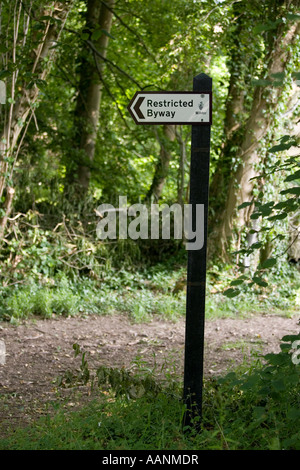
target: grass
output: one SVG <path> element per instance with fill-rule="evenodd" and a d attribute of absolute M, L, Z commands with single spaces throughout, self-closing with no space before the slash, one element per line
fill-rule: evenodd
<path fill-rule="evenodd" d="M 179 266 L 167 268 L 161 264 L 152 268 L 137 270 L 109 270 L 103 271 L 101 279 L 94 280 L 88 277 L 80 277 L 71 280 L 61 273 L 50 279 L 44 278 L 40 281 L 29 277 L 22 283 L 17 283 L 10 287 L 1 287 L 0 319 L 15 322 L 36 315 L 47 319 L 53 315 L 98 314 L 102 315 L 115 314 L 127 314 L 136 322 L 147 321 L 154 317 L 160 317 L 174 321 L 185 315 L 186 296 L 185 287 L 186 269 Z M 229 270 L 220 271 L 216 268 L 208 270 L 207 278 L 206 317 L 210 319 L 226 317 L 242 317 L 251 313 L 270 313 L 291 316 L 300 308 L 300 287 L 299 274 L 295 269 L 283 274 L 273 275 L 269 283 L 270 287 L 243 288 L 238 297 L 230 298 L 222 295 L 234 277 L 234 272 Z"/>
<path fill-rule="evenodd" d="M 182 430 L 182 420 L 185 410 L 182 400 L 182 384 L 170 374 L 165 376 L 165 384 L 157 383 L 154 372 L 142 367 L 141 362 L 135 369 L 138 373 L 133 376 L 122 370 L 100 369 L 97 378 L 98 399 L 75 412 L 68 411 L 57 403 L 53 404 L 56 411 L 39 419 L 26 429 L 15 429 L 12 435 L 0 441 L 0 449 L 45 449 L 133 450 L 270 449 L 300 449 L 300 415 L 299 388 L 300 366 L 292 362 L 290 351 L 293 338 L 282 345 L 282 352 L 260 359 L 256 353 L 251 365 L 245 363 L 241 369 L 223 378 L 205 380 L 203 393 L 203 414 L 200 433 L 193 428 Z M 184 287 L 185 269 L 157 266 L 147 270 L 134 270 L 104 271 L 101 279 L 96 280 L 85 277 L 71 280 L 61 273 L 49 280 L 45 279 L 41 282 L 27 279 L 26 283 L 3 288 L 0 309 L 0 318 L 14 322 L 36 315 L 46 318 L 56 315 L 97 314 L 106 315 L 118 313 L 130 315 L 133 321 L 140 322 L 160 317 L 175 321 L 185 314 L 185 291 Z M 250 291 L 245 290 L 237 297 L 228 299 L 222 293 L 234 276 L 232 271 L 219 271 L 215 268 L 208 271 L 206 314 L 207 318 L 244 316 L 251 312 L 263 312 L 290 315 L 299 309 L 299 278 L 296 274 L 274 275 L 270 286 Z M 83 360 L 80 380 L 86 378 L 88 385 L 91 379 L 86 364 Z M 244 344 L 231 343 L 223 347 L 245 348 Z"/>
<path fill-rule="evenodd" d="M 132 375 L 128 372 L 111 369 L 98 369 L 98 397 L 82 409 L 72 412 L 68 412 L 61 408 L 52 415 L 41 418 L 25 429 L 18 429 L 10 436 L 0 441 L 0 450 L 172 450 L 300 450 L 300 401 L 299 390 L 300 372 L 299 365 L 291 361 L 291 348 L 295 340 L 299 341 L 300 335 L 283 338 L 280 353 L 267 355 L 252 362 L 251 366 L 240 368 L 224 377 L 211 379 L 204 382 L 203 397 L 203 413 L 200 427 L 189 426 L 183 429 L 182 422 L 185 411 L 181 398 L 181 383 L 168 380 L 164 385 L 156 383 L 152 373 L 142 370 L 136 375 Z M 132 394 L 133 386 L 141 392 Z"/>

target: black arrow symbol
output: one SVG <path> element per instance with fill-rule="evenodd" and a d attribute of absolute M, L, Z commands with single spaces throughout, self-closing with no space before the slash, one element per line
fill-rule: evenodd
<path fill-rule="evenodd" d="M 143 114 L 140 109 L 140 107 L 145 98 L 144 97 L 140 97 L 137 101 L 133 108 L 137 115 L 140 119 L 145 119 L 144 115 Z"/>

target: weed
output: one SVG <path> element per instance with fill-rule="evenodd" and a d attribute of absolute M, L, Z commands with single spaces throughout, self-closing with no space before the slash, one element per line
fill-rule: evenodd
<path fill-rule="evenodd" d="M 182 386 L 181 382 L 161 384 L 155 380 L 154 371 L 150 369 L 138 358 L 135 363 L 137 372 L 100 367 L 97 372 L 98 399 L 78 411 L 70 413 L 59 408 L 53 418 L 44 417 L 26 429 L 16 430 L 12 436 L 0 441 L 0 449 L 14 450 L 18 449 L 111 450 L 224 450 L 300 450 L 300 435 L 299 431 L 300 415 L 299 387 L 300 371 L 298 361 L 293 360 L 293 344 L 300 339 L 300 335 L 283 337 L 280 352 L 255 358 L 250 367 L 239 369 L 219 379 L 214 378 L 204 381 L 203 398 L 203 413 L 200 430 L 192 427 L 184 433 L 182 427 L 182 421 L 185 411 L 181 398 Z M 74 351 L 82 356 L 80 377 L 87 382 L 92 378 L 87 375 L 88 365 L 84 353 L 75 344 Z"/>
<path fill-rule="evenodd" d="M 4 319 L 8 319 L 13 322 L 29 317 L 31 315 L 41 316 L 43 318 L 50 318 L 53 314 L 64 315 L 73 315 L 78 312 L 80 304 L 80 299 L 77 295 L 73 293 L 71 289 L 64 287 L 59 287 L 53 288 L 37 286 L 34 284 L 29 284 L 31 285 L 21 288 L 17 288 L 3 298 L 0 313 L 0 318 Z"/>

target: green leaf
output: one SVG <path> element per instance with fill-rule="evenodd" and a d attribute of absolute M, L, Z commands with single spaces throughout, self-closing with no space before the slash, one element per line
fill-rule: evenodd
<path fill-rule="evenodd" d="M 258 249 L 262 247 L 263 243 L 261 242 L 255 242 L 257 243 L 253 243 L 251 246 L 252 249 Z"/>
<path fill-rule="evenodd" d="M 262 419 L 268 416 L 266 412 L 265 407 L 254 407 L 253 412 L 253 417 L 256 419 Z"/>
<path fill-rule="evenodd" d="M 280 240 L 284 240 L 286 238 L 285 235 L 281 234 L 278 234 L 275 238 L 274 236 L 274 241 L 276 239 Z"/>
<path fill-rule="evenodd" d="M 285 72 L 276 72 L 278 73 L 274 73 L 270 75 L 272 78 L 280 80 L 283 80 L 285 76 Z"/>
<path fill-rule="evenodd" d="M 257 375 L 252 375 L 254 376 L 250 376 L 241 386 L 241 389 L 244 390 L 244 391 L 253 389 L 254 387 L 260 383 L 260 377 Z"/>
<path fill-rule="evenodd" d="M 261 212 L 253 212 L 255 213 L 251 214 L 250 218 L 253 219 L 257 219 L 262 215 Z"/>
<path fill-rule="evenodd" d="M 290 149 L 293 145 L 296 145 L 296 143 L 295 141 L 291 141 L 287 143 L 281 142 L 280 144 L 276 145 L 269 149 L 268 148 L 268 152 L 273 153 L 274 153 Z"/>
<path fill-rule="evenodd" d="M 288 375 L 285 379 L 286 383 L 291 386 L 297 386 L 299 384 L 300 378 L 298 374 L 296 373 L 297 374 L 292 374 Z"/>
<path fill-rule="evenodd" d="M 291 194 L 300 195 L 300 186 L 296 187 L 294 187 L 284 190 L 280 191 L 280 194 Z"/>
<path fill-rule="evenodd" d="M 284 82 L 285 77 L 285 73 L 283 72 L 279 72 L 277 73 L 271 74 L 272 79 L 274 79 L 273 84 L 273 86 L 282 86 Z"/>
<path fill-rule="evenodd" d="M 47 85 L 47 82 L 41 79 L 38 79 L 30 81 L 26 88 L 30 89 L 33 88 L 35 85 L 38 89 L 42 90 L 46 90 L 45 89 Z"/>
<path fill-rule="evenodd" d="M 102 35 L 102 31 L 99 29 L 95 29 L 92 34 L 91 36 L 91 40 L 93 41 L 97 41 L 101 36 Z"/>
<path fill-rule="evenodd" d="M 39 18 L 40 21 L 50 21 L 52 23 L 60 23 L 58 24 L 62 23 L 62 20 L 58 18 L 48 15 L 45 15 Z"/>
<path fill-rule="evenodd" d="M 0 72 L 0 78 L 1 80 L 11 75 L 11 72 L 7 70 L 3 70 L 1 71 Z"/>
<path fill-rule="evenodd" d="M 258 390 L 258 394 L 264 397 L 267 397 L 269 395 L 270 391 L 270 387 L 266 386 L 262 387 L 262 388 Z"/>
<path fill-rule="evenodd" d="M 288 213 L 294 211 L 298 209 L 299 205 L 297 202 L 297 199 L 293 197 L 279 203 L 273 208 L 276 209 L 283 209 Z"/>
<path fill-rule="evenodd" d="M 244 280 L 242 279 L 237 279 L 233 281 L 229 284 L 232 286 L 240 285 L 243 284 Z"/>
<path fill-rule="evenodd" d="M 223 294 L 228 297 L 231 298 L 235 297 L 235 296 L 239 295 L 240 291 L 237 289 L 230 288 L 226 290 Z"/>
<path fill-rule="evenodd" d="M 232 253 L 233 255 L 240 254 L 249 254 L 249 251 L 253 252 L 251 251 L 253 250 L 245 249 L 240 249 L 242 250 L 235 251 Z"/>
<path fill-rule="evenodd" d="M 282 143 L 284 143 L 290 140 L 290 135 L 286 134 L 288 135 L 285 135 L 279 139 Z"/>
<path fill-rule="evenodd" d="M 268 23 L 259 23 L 253 30 L 254 34 L 258 34 L 262 32 L 267 31 L 274 30 L 279 23 L 281 23 L 282 20 L 281 19 L 273 22 L 271 21 L 266 22 Z"/>
<path fill-rule="evenodd" d="M 273 382 L 272 384 L 274 389 L 279 392 L 282 391 L 284 391 L 286 388 L 283 380 L 281 379 L 278 380 Z"/>
<path fill-rule="evenodd" d="M 282 343 L 281 345 L 280 343 L 280 348 L 283 352 L 285 351 L 289 351 L 291 349 L 291 345 L 286 343 Z"/>
<path fill-rule="evenodd" d="M 277 260 L 274 258 L 270 258 L 268 259 L 261 264 L 261 268 L 264 269 L 270 268 L 274 266 L 276 264 Z"/>
<path fill-rule="evenodd" d="M 300 410 L 297 408 L 290 408 L 287 414 L 287 418 L 290 420 L 296 420 L 300 419 Z"/>
<path fill-rule="evenodd" d="M 260 86 L 264 87 L 267 86 L 272 85 L 272 81 L 271 80 L 259 79 L 252 79 L 251 81 L 251 85 L 254 86 Z"/>
<path fill-rule="evenodd" d="M 114 40 L 116 38 L 114 36 L 109 33 L 109 32 L 104 29 L 102 29 L 101 32 L 103 32 L 105 35 Z"/>
<path fill-rule="evenodd" d="M 0 53 L 5 53 L 9 50 L 8 49 L 4 44 L 0 44 Z"/>
<path fill-rule="evenodd" d="M 287 361 L 286 355 L 283 353 L 277 353 L 279 354 L 272 353 L 268 353 L 270 354 L 266 354 L 264 357 L 269 363 L 276 366 L 285 364 Z"/>
<path fill-rule="evenodd" d="M 282 81 L 277 80 L 273 82 L 273 87 L 282 87 L 284 83 L 283 79 Z"/>
<path fill-rule="evenodd" d="M 257 34 L 264 31 L 268 29 L 266 24 L 259 24 L 253 29 L 253 33 L 256 34 Z"/>
<path fill-rule="evenodd" d="M 81 352 L 80 347 L 77 343 L 74 343 L 73 346 L 74 352 L 75 350 L 74 354 L 76 358 L 80 353 Z"/>
<path fill-rule="evenodd" d="M 285 336 L 281 338 L 281 341 L 286 342 L 293 342 L 297 340 L 300 340 L 300 334 L 296 335 L 285 335 Z"/>
<path fill-rule="evenodd" d="M 252 202 L 243 202 L 242 204 L 238 206 L 238 210 L 239 210 L 252 205 Z"/>
<path fill-rule="evenodd" d="M 272 213 L 273 209 L 273 208 L 267 205 L 263 205 L 265 206 L 261 206 L 259 209 L 261 212 L 262 217 L 268 216 Z"/>
<path fill-rule="evenodd" d="M 285 212 L 279 214 L 269 217 L 268 216 L 268 220 L 273 221 L 278 220 L 282 220 L 284 219 L 289 215 Z"/>
<path fill-rule="evenodd" d="M 273 206 L 274 206 L 275 202 L 276 201 L 269 201 L 268 203 L 262 204 L 263 205 L 259 206 L 259 210 L 262 211 L 266 210 L 264 209 L 268 209 Z"/>
<path fill-rule="evenodd" d="M 285 15 L 288 20 L 292 21 L 296 20 L 294 21 L 299 21 L 300 19 L 300 15 L 292 13 L 288 13 Z"/>
<path fill-rule="evenodd" d="M 261 278 L 262 277 L 254 276 L 253 279 L 254 282 L 258 285 L 262 287 L 267 287 L 268 285 L 268 283 Z"/>
<path fill-rule="evenodd" d="M 281 201 L 283 202 L 277 203 L 274 207 L 274 209 L 280 210 L 286 207 L 286 201 Z"/>
<path fill-rule="evenodd" d="M 285 182 L 292 181 L 299 179 L 300 179 L 300 170 L 299 170 L 294 173 L 286 177 Z"/>
<path fill-rule="evenodd" d="M 45 90 L 47 86 L 47 82 L 46 81 L 41 79 L 37 79 L 35 82 L 36 86 L 41 90 Z"/>

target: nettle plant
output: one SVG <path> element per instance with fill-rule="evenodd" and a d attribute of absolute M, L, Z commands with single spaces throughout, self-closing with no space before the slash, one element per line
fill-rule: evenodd
<path fill-rule="evenodd" d="M 230 287 L 223 293 L 228 297 L 235 297 L 248 287 L 268 287 L 267 274 L 279 264 L 279 259 L 286 257 L 288 252 L 299 245 L 300 229 L 299 225 L 300 211 L 300 153 L 286 158 L 281 157 L 284 153 L 293 147 L 299 148 L 299 139 L 289 135 L 285 135 L 279 139 L 279 143 L 267 151 L 272 154 L 282 154 L 256 178 L 263 183 L 278 173 L 283 177 L 284 188 L 278 193 L 278 200 L 271 200 L 266 202 L 264 190 L 259 192 L 258 197 L 249 202 L 242 203 L 238 208 L 239 210 L 249 206 L 255 206 L 249 219 L 256 222 L 248 231 L 248 235 L 255 235 L 254 242 L 236 252 L 240 257 L 253 258 L 259 253 L 259 262 L 252 264 L 256 267 L 247 269 L 242 262 L 238 264 L 241 274 L 231 282 Z M 270 256 L 272 249 L 274 254 Z"/>

